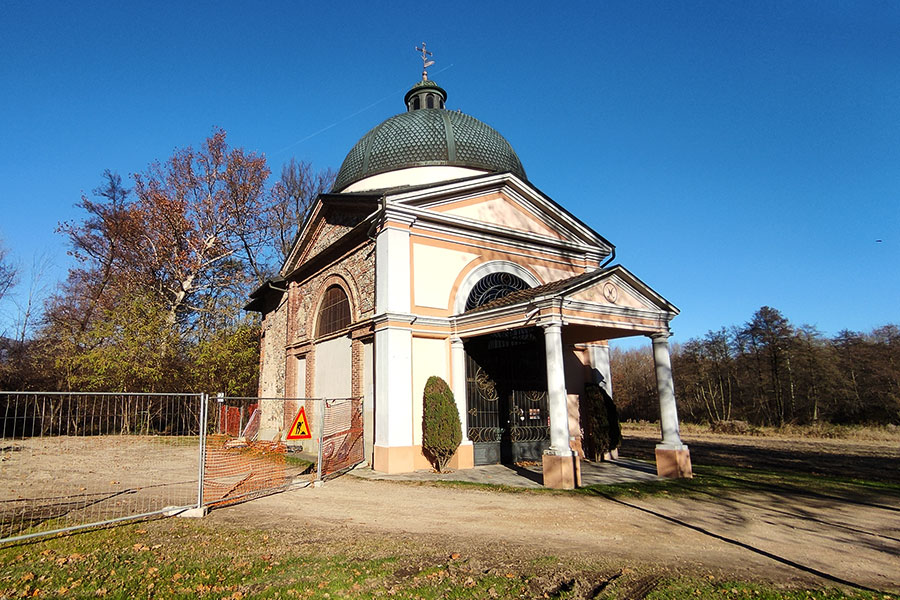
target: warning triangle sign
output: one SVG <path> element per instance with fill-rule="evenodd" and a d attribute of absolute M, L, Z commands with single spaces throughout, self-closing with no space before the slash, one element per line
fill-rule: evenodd
<path fill-rule="evenodd" d="M 302 439 L 311 439 L 311 432 L 308 423 L 305 411 L 305 407 L 301 407 L 299 412 L 295 418 L 285 438 L 289 440 Z"/>

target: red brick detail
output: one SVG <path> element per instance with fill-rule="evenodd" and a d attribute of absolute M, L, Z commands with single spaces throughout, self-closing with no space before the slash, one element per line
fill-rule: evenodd
<path fill-rule="evenodd" d="M 358 339 L 353 339 L 351 349 L 351 394 L 355 397 L 360 399 L 363 395 L 363 349 L 362 342 Z"/>
<path fill-rule="evenodd" d="M 314 394 L 314 386 L 315 362 L 316 356 L 314 348 L 305 355 L 306 359 L 306 368 L 305 391 L 305 398 L 311 398 Z"/>

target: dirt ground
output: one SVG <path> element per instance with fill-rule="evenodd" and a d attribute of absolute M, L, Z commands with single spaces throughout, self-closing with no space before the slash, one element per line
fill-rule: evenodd
<path fill-rule="evenodd" d="M 278 532 L 293 541 L 346 540 L 348 546 L 367 539 L 414 549 L 413 555 L 442 558 L 457 551 L 477 563 L 501 569 L 503 565 L 528 567 L 531 561 L 555 557 L 554 571 L 562 573 L 572 565 L 610 577 L 624 567 L 651 572 L 765 581 L 794 586 L 856 586 L 883 591 L 900 592 L 900 495 L 896 491 L 870 492 L 865 495 L 798 493 L 781 490 L 687 498 L 646 497 L 639 499 L 548 493 L 507 493 L 489 490 L 363 480 L 347 474 L 316 489 L 310 487 L 212 511 L 203 523 L 222 528 L 248 527 Z M 0 504 L 66 490 L 93 491 L 96 486 L 111 492 L 160 482 L 185 482 L 177 495 L 193 493 L 197 467 L 196 444 L 174 445 L 165 439 L 113 438 L 51 439 L 9 443 L 0 454 Z M 684 435 L 695 465 L 723 465 L 847 476 L 900 484 L 900 447 L 897 443 L 779 437 L 759 437 L 690 433 Z M 657 434 L 651 426 L 627 431 L 621 455 L 652 460 Z"/>
<path fill-rule="evenodd" d="M 377 538 L 420 548 L 422 553 L 443 556 L 457 551 L 488 564 L 523 564 L 545 555 L 558 558 L 560 570 L 568 564 L 589 564 L 608 573 L 623 566 L 677 574 L 766 581 L 788 586 L 857 587 L 894 592 L 900 591 L 900 496 L 889 492 L 850 497 L 792 493 L 781 490 L 683 499 L 648 497 L 637 500 L 563 494 L 501 492 L 360 479 L 345 475 L 317 489 L 310 488 L 284 493 L 212 512 L 206 520 L 214 526 L 264 528 L 301 539 L 326 535 L 328 540 Z M 742 438 L 688 436 L 694 464 L 745 464 L 752 468 L 775 467 L 847 475 L 850 467 L 860 476 L 896 481 L 898 449 L 875 444 L 825 440 Z M 652 439 L 630 433 L 622 453 L 641 456 Z"/>
<path fill-rule="evenodd" d="M 37 498 L 76 495 L 80 493 L 108 493 L 130 488 L 151 489 L 155 486 L 164 487 L 169 502 L 174 505 L 185 504 L 196 498 L 196 481 L 198 474 L 198 447 L 196 438 L 173 438 L 150 436 L 110 436 L 68 436 L 7 440 L 0 449 L 0 501 L 22 498 Z"/>

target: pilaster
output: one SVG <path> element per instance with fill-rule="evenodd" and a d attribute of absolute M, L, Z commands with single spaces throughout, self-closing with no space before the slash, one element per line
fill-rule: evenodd
<path fill-rule="evenodd" d="M 411 221 L 387 217 L 376 241 L 376 280 L 374 352 L 375 372 L 375 425 L 373 455 L 373 466 L 375 470 L 391 473 L 407 472 L 415 469 L 415 453 L 413 445 L 412 402 L 412 336 L 410 326 L 414 318 L 410 313 L 410 243 L 409 228 Z"/>
<path fill-rule="evenodd" d="M 468 444 L 472 443 L 468 440 L 467 433 L 467 407 L 466 384 L 466 357 L 463 340 L 453 337 L 450 342 L 451 348 L 451 387 L 458 410 L 462 433 L 462 444 Z"/>

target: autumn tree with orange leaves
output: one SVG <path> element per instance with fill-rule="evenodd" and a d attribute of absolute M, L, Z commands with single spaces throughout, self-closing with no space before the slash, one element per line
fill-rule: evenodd
<path fill-rule="evenodd" d="M 200 148 L 187 147 L 133 175 L 134 189 L 128 189 L 118 175 L 106 170 L 102 185 L 76 204 L 87 214 L 81 221 L 62 223 L 58 230 L 68 237 L 76 264 L 45 307 L 44 326 L 34 347 L 40 350 L 31 380 L 63 389 L 100 389 L 138 391 L 186 390 L 203 385 L 209 391 L 210 373 L 217 373 L 233 387 L 222 392 L 254 394 L 258 354 L 255 340 L 259 332 L 256 319 L 240 310 L 251 290 L 277 271 L 289 244 L 317 194 L 330 188 L 334 175 L 329 171 L 317 173 L 306 163 L 290 160 L 276 184 L 268 186 L 270 170 L 263 155 L 228 146 L 224 130 L 216 129 Z M 49 361 L 56 366 L 53 382 L 35 372 Z"/>

